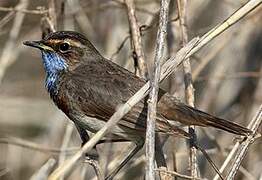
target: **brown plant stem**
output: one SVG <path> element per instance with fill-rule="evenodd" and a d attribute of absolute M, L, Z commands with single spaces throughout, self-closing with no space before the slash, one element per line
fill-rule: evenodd
<path fill-rule="evenodd" d="M 194 107 L 194 89 L 193 85 L 192 76 L 191 66 L 189 58 L 182 62 L 183 66 L 184 74 L 185 89 L 185 93 L 186 103 L 191 106 Z M 187 0 L 177 0 L 179 18 L 180 30 L 180 34 L 182 38 L 180 43 L 184 46 L 188 41 L 187 27 L 186 23 L 187 5 Z M 200 173 L 198 172 L 197 155 L 197 150 L 189 140 L 190 148 L 190 154 L 189 163 L 191 174 L 191 175 L 194 179 L 198 177 Z M 193 129 L 192 133 L 194 133 L 195 127 L 191 125 L 192 131 Z"/>
<path fill-rule="evenodd" d="M 127 10 L 128 18 L 130 26 L 132 44 L 134 49 L 133 56 L 135 63 L 137 62 L 137 68 L 135 66 L 135 69 L 137 69 L 136 73 L 139 76 L 146 79 L 148 78 L 148 74 L 147 67 L 145 59 L 145 57 L 142 46 L 142 42 L 140 30 L 137 20 L 135 12 L 135 5 L 133 0 L 124 0 Z"/>

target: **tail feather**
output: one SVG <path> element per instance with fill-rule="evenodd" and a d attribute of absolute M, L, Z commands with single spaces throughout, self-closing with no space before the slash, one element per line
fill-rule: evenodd
<path fill-rule="evenodd" d="M 178 121 L 179 122 L 185 125 L 192 125 L 201 126 L 206 127 L 204 126 L 209 126 L 223 130 L 224 130 L 231 133 L 239 135 L 248 136 L 252 131 L 246 128 L 232 122 L 216 117 L 204 112 L 194 108 L 186 105 L 182 103 L 173 97 L 169 95 L 165 94 L 158 103 L 158 109 L 164 117 L 170 120 Z"/>
<path fill-rule="evenodd" d="M 207 125 L 208 126 L 214 127 L 219 129 L 224 130 L 231 133 L 239 135 L 248 136 L 252 131 L 246 128 L 232 122 L 219 118 L 213 116 L 210 118 L 208 118 Z"/>
<path fill-rule="evenodd" d="M 193 125 L 204 126 L 208 126 L 220 129 L 231 133 L 239 135 L 248 136 L 252 131 L 235 123 L 229 121 L 221 118 L 219 118 L 204 112 L 194 108 L 188 106 L 186 107 L 191 109 L 191 111 L 190 112 L 194 114 L 189 115 L 195 119 L 196 120 L 192 121 Z"/>

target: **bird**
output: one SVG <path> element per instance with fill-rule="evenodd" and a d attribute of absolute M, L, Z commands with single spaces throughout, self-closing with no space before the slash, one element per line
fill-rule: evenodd
<path fill-rule="evenodd" d="M 40 49 L 42 56 L 42 61 L 46 73 L 45 86 L 51 98 L 58 108 L 64 112 L 69 119 L 73 121 L 79 133 L 83 143 L 87 142 L 89 138 L 87 131 L 95 133 L 101 129 L 116 110 L 138 91 L 147 81 L 131 72 L 111 61 L 103 57 L 91 42 L 83 35 L 74 31 L 57 31 L 46 35 L 42 40 L 36 41 L 25 41 L 24 45 Z M 167 92 L 160 88 L 158 96 L 156 123 L 155 132 L 159 133 L 190 138 L 190 134 L 178 127 L 176 122 L 182 125 L 192 125 L 206 127 L 214 127 L 237 135 L 248 136 L 252 131 L 235 123 L 214 116 L 185 104 Z M 147 97 L 135 105 L 117 124 L 115 127 L 110 130 L 110 134 L 106 136 L 114 142 L 123 141 L 129 141 L 134 143 L 135 147 L 121 163 L 108 175 L 106 179 L 112 179 L 120 170 L 143 146 L 145 139 L 147 111 Z"/>

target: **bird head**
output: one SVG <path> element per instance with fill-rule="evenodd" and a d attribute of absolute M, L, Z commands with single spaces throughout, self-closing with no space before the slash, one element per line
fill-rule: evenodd
<path fill-rule="evenodd" d="M 39 41 L 28 41 L 24 42 L 24 46 L 25 45 L 40 49 L 42 53 L 42 57 L 45 70 L 47 75 L 45 85 L 48 91 L 52 94 L 57 93 L 57 81 L 60 75 L 67 72 L 72 71 L 82 63 L 91 59 L 95 59 L 102 56 L 99 53 L 91 43 L 82 35 L 76 32 L 70 31 L 59 31 L 57 32 L 51 33 L 43 39 Z"/>
<path fill-rule="evenodd" d="M 57 73 L 57 72 L 74 70 L 73 69 L 76 67 L 83 61 L 88 60 L 88 57 L 97 56 L 99 55 L 98 51 L 95 48 L 84 36 L 79 33 L 71 31 L 60 31 L 51 33 L 43 39 L 39 41 L 25 41 L 24 44 L 25 45 L 40 49 L 42 53 L 42 57 L 44 66 L 47 74 Z"/>

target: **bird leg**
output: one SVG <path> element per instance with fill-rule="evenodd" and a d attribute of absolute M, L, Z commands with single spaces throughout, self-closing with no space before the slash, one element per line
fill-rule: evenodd
<path fill-rule="evenodd" d="M 82 141 L 81 147 L 87 142 L 88 142 L 90 138 L 86 130 L 76 123 L 75 124 L 75 125 L 77 129 L 79 134 Z"/>
<path fill-rule="evenodd" d="M 142 148 L 144 144 L 144 140 L 140 140 L 140 141 L 135 142 L 135 146 L 133 150 L 130 151 L 128 155 L 124 158 L 120 164 L 121 165 L 119 165 L 111 172 L 109 174 L 105 179 L 108 180 L 112 180 L 116 174 L 120 171 L 120 169 L 124 167 L 131 158 L 133 158 L 134 155 Z"/>
<path fill-rule="evenodd" d="M 105 179 L 108 180 L 112 180 L 116 174 L 120 171 L 121 167 L 122 169 L 128 161 L 142 148 L 144 144 L 144 140 L 140 140 L 140 141 L 135 142 L 135 146 L 133 150 L 131 151 L 130 152 L 115 169 L 111 172 L 109 174 Z M 94 146 L 95 153 L 87 154 L 86 153 L 86 158 L 88 159 L 92 159 L 97 160 L 99 156 L 98 155 L 96 148 L 96 145 L 104 143 L 121 142 L 128 142 L 131 140 L 123 139 L 103 139 L 105 140 L 101 140 Z M 90 138 L 86 130 L 78 125 L 79 124 L 75 123 L 77 129 L 80 135 L 82 142 L 82 146 L 88 141 L 89 141 Z"/>
<path fill-rule="evenodd" d="M 89 141 L 90 138 L 86 130 L 76 123 L 75 124 L 75 125 L 81 138 L 82 142 L 81 147 L 83 147 L 85 143 Z M 99 157 L 96 147 L 97 146 L 95 146 L 92 151 L 94 152 L 88 153 L 85 154 L 85 158 L 88 160 L 89 159 L 95 160 L 97 161 Z"/>
<path fill-rule="evenodd" d="M 194 147 L 202 153 L 206 159 L 210 164 L 211 166 L 220 177 L 223 180 L 225 179 L 221 173 L 220 172 L 218 168 L 212 160 L 208 154 L 198 143 L 197 139 L 197 135 L 195 133 L 194 128 L 193 130 L 190 126 L 189 130 L 190 136 L 191 134 L 190 141 L 190 147 L 194 146 L 192 147 Z"/>

